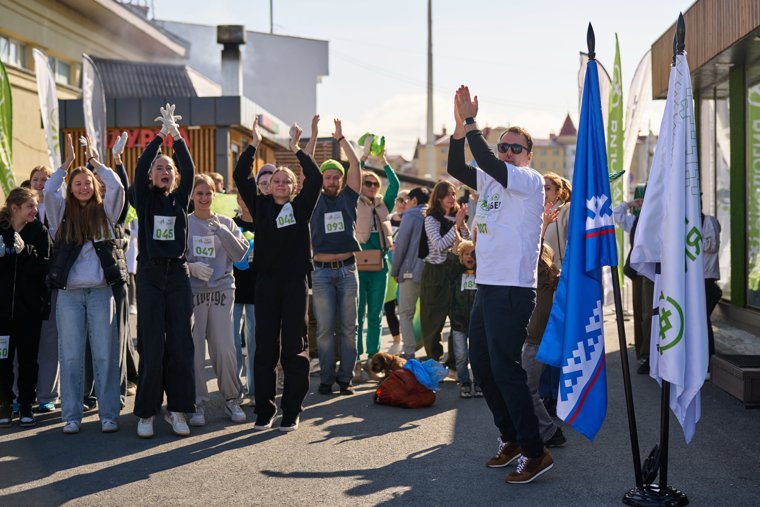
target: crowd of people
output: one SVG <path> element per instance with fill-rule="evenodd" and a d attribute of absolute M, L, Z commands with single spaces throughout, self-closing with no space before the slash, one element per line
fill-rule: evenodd
<path fill-rule="evenodd" d="M 54 171 L 42 166 L 33 168 L 28 187 L 13 188 L 0 211 L 0 288 L 6 296 L 0 306 L 0 334 L 7 338 L 7 357 L 0 357 L 0 427 L 35 425 L 35 412 L 52 412 L 59 397 L 64 434 L 79 433 L 84 411 L 97 405 L 102 432 L 116 432 L 126 396 L 134 393 L 138 436 L 153 437 L 155 416 L 163 416 L 177 435 L 189 435 L 191 426 L 205 426 L 210 398 L 205 370 L 207 348 L 226 414 L 234 424 L 247 421 L 245 406 L 254 406 L 255 430 L 270 429 L 281 411 L 280 431 L 297 430 L 311 373 L 319 373 L 318 395 L 354 395 L 354 383 L 366 378 L 368 360 L 379 351 L 384 314 L 393 339 L 389 351 L 406 358 L 423 357 L 447 363 L 456 373 L 460 398 L 484 397 L 499 433 L 497 453 L 485 463 L 492 468 L 518 463 L 506 482 L 528 483 L 554 466 L 549 449 L 567 441 L 552 414 L 559 375 L 535 360 L 565 255 L 571 186 L 562 176 L 531 170 L 532 138 L 522 127 L 508 127 L 492 152 L 477 125 L 478 103 L 463 86 L 455 94 L 455 126 L 448 157 L 450 179 L 404 192 L 383 151 L 379 156 L 387 183 L 365 166 L 372 150 L 372 136 L 367 136 L 360 156 L 343 134 L 341 121 L 335 118 L 332 136 L 348 158 L 348 165 L 332 158 L 318 165 L 314 158 L 320 118 L 314 116 L 309 143 L 301 148 L 302 128 L 291 127 L 289 147 L 301 166 L 302 183 L 291 168 L 266 165 L 252 171 L 262 138 L 255 120 L 250 145 L 239 157 L 233 175 L 240 212 L 234 219 L 214 213 L 213 201 L 225 185 L 219 174 L 198 174 L 178 127 L 179 117 L 171 104 L 160 109 L 161 130 L 140 154 L 131 185 L 120 157 L 124 136 L 113 147 L 115 169 L 108 168 L 90 140 L 85 138 L 85 159 L 77 166 L 72 138 L 67 137 L 64 164 Z M 128 325 L 129 314 L 137 314 L 136 349 Z M 167 136 L 172 138 L 173 157 L 160 152 Z M 445 355 L 442 333 L 448 318 L 451 334 Z M 465 140 L 478 165 L 465 162 Z M 310 345 L 309 322 L 317 326 Z M 137 218 L 126 223 L 130 205 Z M 275 402 L 279 383 L 283 389 L 279 405 Z"/>

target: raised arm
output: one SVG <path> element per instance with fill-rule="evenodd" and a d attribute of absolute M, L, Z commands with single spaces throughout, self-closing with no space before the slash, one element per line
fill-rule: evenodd
<path fill-rule="evenodd" d="M 134 196 L 135 204 L 142 202 L 149 191 L 149 180 L 148 176 L 151 165 L 164 141 L 166 133 L 159 132 L 143 151 L 137 161 L 134 178 L 132 184 L 134 191 Z"/>
<path fill-rule="evenodd" d="M 91 160 L 97 173 L 103 181 L 105 185 L 104 209 L 110 222 L 116 223 L 121 215 L 125 207 L 125 196 L 124 187 L 115 172 L 95 159 Z"/>
<path fill-rule="evenodd" d="M 473 189 L 477 189 L 477 174 L 476 169 L 466 163 L 464 150 L 465 140 L 465 133 L 463 120 L 459 112 L 456 97 L 455 98 L 454 104 L 455 128 L 450 140 L 447 169 L 448 173 L 459 181 Z"/>
<path fill-rule="evenodd" d="M 295 153 L 302 168 L 304 176 L 303 188 L 296 199 L 303 199 L 305 203 L 305 209 L 312 210 L 316 204 L 321 192 L 323 181 L 323 177 L 314 159 L 299 148 L 299 143 L 302 130 L 297 124 L 293 124 L 290 131 L 291 137 L 289 145 L 290 149 Z"/>
<path fill-rule="evenodd" d="M 176 156 L 180 177 L 180 184 L 177 193 L 184 200 L 184 208 L 188 205 L 190 199 L 195 171 L 194 163 L 184 140 L 180 136 L 179 140 L 175 139 L 173 144 L 174 152 Z"/>
<path fill-rule="evenodd" d="M 315 156 L 315 152 L 318 134 L 318 124 L 320 120 L 320 116 L 317 114 L 313 116 L 311 124 L 311 136 L 304 150 L 307 154 L 313 158 Z"/>
<path fill-rule="evenodd" d="M 464 129 L 470 149 L 479 167 L 486 173 L 506 188 L 508 184 L 507 167 L 505 162 L 499 160 L 491 150 L 483 137 L 481 132 L 478 128 L 477 123 L 472 123 L 464 126 Z M 469 89 L 465 86 L 461 86 L 456 93 L 456 101 L 458 114 L 461 115 L 462 120 L 469 118 L 475 119 L 478 111 L 478 100 L 476 95 L 471 101 Z"/>
<path fill-rule="evenodd" d="M 341 148 L 345 151 L 349 161 L 349 167 L 346 176 L 346 185 L 358 194 L 361 190 L 361 172 L 359 159 L 353 147 L 344 136 L 342 132 L 342 123 L 340 119 L 336 118 L 334 121 L 335 129 L 333 136 L 338 142 Z"/>
<path fill-rule="evenodd" d="M 393 210 L 400 187 L 400 181 L 394 170 L 387 161 L 385 157 L 385 153 L 383 153 L 382 160 L 383 160 L 384 168 L 388 182 L 388 187 L 384 197 L 384 203 L 390 214 Z"/>
<path fill-rule="evenodd" d="M 65 198 L 63 194 L 63 185 L 68 171 L 73 164 L 75 157 L 72 137 L 68 133 L 66 145 L 66 158 L 61 167 L 56 170 L 46 182 L 43 190 L 45 202 L 46 217 L 50 228 L 51 234 L 55 234 L 61 222 L 65 209 Z"/>
<path fill-rule="evenodd" d="M 239 194 L 254 219 L 256 212 L 257 189 L 256 180 L 251 177 L 251 170 L 255 156 L 256 150 L 261 140 L 261 136 L 258 127 L 258 117 L 255 117 L 252 127 L 252 139 L 250 144 L 246 150 L 240 156 L 233 172 L 233 178 Z"/>

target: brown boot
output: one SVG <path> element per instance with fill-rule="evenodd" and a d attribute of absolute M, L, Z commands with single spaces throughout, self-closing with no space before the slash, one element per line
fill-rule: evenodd
<path fill-rule="evenodd" d="M 486 466 L 492 468 L 499 468 L 504 467 L 515 461 L 519 457 L 521 456 L 521 449 L 516 443 L 510 442 L 503 442 L 500 436 L 498 439 L 498 447 L 497 454 L 486 462 Z"/>
<path fill-rule="evenodd" d="M 553 459 L 547 448 L 543 448 L 543 452 L 539 457 L 533 458 L 529 458 L 525 456 L 521 456 L 519 460 L 515 471 L 507 476 L 505 482 L 512 484 L 522 484 L 529 483 L 553 467 Z"/>

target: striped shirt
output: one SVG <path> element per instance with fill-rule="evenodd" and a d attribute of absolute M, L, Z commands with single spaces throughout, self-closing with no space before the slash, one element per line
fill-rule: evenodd
<path fill-rule="evenodd" d="M 452 227 L 443 237 L 440 233 L 441 224 L 432 216 L 426 216 L 424 224 L 428 242 L 429 253 L 424 262 L 431 264 L 442 264 L 446 259 L 448 251 L 454 246 L 456 226 Z M 460 230 L 460 234 L 465 240 L 470 238 L 469 229 L 468 231 L 465 226 L 464 230 Z M 454 222 L 456 218 L 445 216 L 447 220 Z"/>

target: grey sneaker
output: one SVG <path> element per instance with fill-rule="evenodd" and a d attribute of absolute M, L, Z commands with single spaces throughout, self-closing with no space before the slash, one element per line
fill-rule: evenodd
<path fill-rule="evenodd" d="M 149 438 L 153 437 L 154 432 L 153 427 L 153 416 L 147 418 L 140 418 L 138 422 L 137 429 L 137 433 L 140 438 Z"/>
<path fill-rule="evenodd" d="M 191 416 L 189 420 L 189 425 L 195 427 L 200 427 L 205 426 L 206 422 L 205 417 L 205 410 L 203 406 L 196 406 L 196 410 Z"/>
<path fill-rule="evenodd" d="M 232 422 L 237 423 L 242 423 L 246 421 L 246 415 L 240 406 L 239 400 L 235 399 L 231 399 L 226 401 L 225 406 L 225 412 L 230 418 Z"/>
<path fill-rule="evenodd" d="M 178 412 L 166 411 L 164 418 L 172 427 L 174 433 L 180 436 L 190 436 L 190 431 L 185 418 L 184 414 Z"/>

